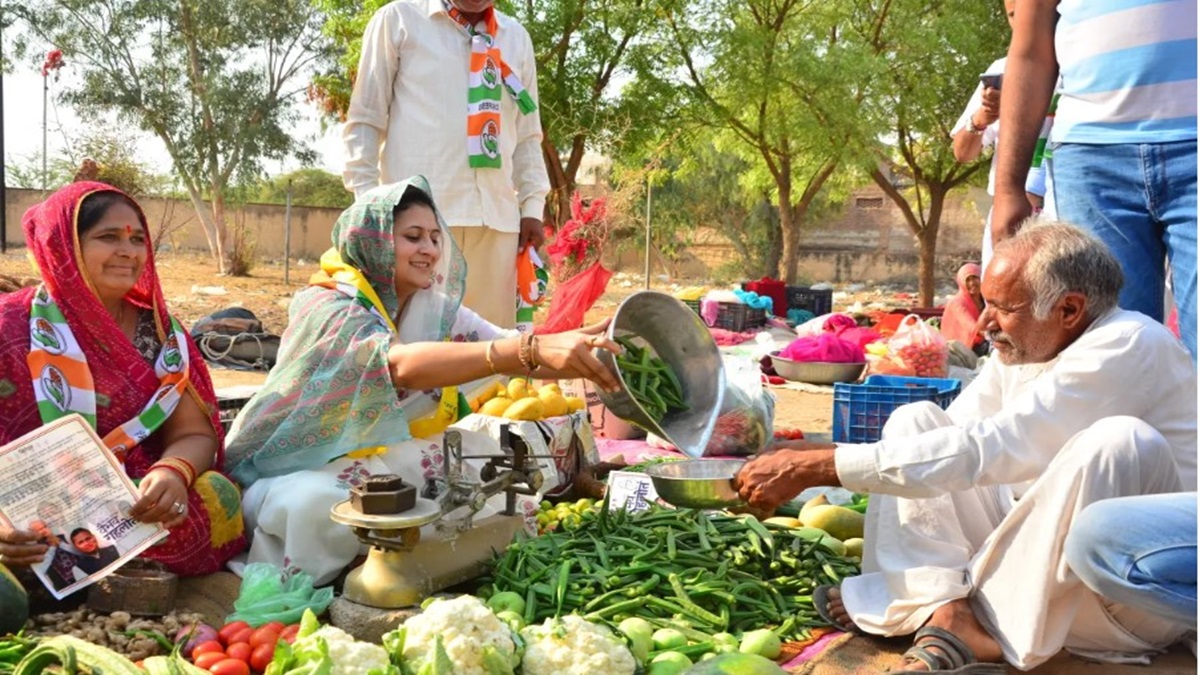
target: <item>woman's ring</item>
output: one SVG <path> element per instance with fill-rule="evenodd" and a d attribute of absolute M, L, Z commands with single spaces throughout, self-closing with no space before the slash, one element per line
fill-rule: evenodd
<path fill-rule="evenodd" d="M 174 502 L 173 507 L 174 511 L 180 514 L 182 514 L 185 512 L 186 508 L 184 504 L 180 502 Z"/>
<path fill-rule="evenodd" d="M 597 348 L 600 338 L 599 336 L 592 336 L 588 339 L 587 344 L 592 348 Z"/>

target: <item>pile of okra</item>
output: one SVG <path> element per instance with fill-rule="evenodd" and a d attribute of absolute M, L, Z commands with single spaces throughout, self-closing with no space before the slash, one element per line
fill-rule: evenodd
<path fill-rule="evenodd" d="M 570 613 L 614 626 L 627 617 L 643 617 L 657 627 L 676 628 L 695 635 L 771 628 L 785 641 L 808 639 L 812 627 L 829 625 L 814 611 L 812 589 L 860 573 L 859 559 L 840 556 L 790 528 L 765 524 L 750 516 L 711 515 L 701 511 L 658 508 L 630 515 L 624 510 L 608 513 L 604 503 L 599 513 L 588 513 L 578 526 L 529 538 L 519 538 L 494 561 L 491 577 L 494 592 L 513 591 L 526 597 L 525 620 L 530 623 Z"/>
<path fill-rule="evenodd" d="M 670 366 L 654 354 L 650 348 L 639 346 L 626 336 L 620 336 L 613 339 L 624 348 L 624 352 L 616 357 L 616 362 L 629 392 L 653 420 L 660 421 L 670 412 L 687 409 L 680 381 Z"/>

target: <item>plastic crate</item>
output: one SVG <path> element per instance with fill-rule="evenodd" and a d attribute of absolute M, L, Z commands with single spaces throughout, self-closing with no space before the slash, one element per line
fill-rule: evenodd
<path fill-rule="evenodd" d="M 803 309 L 811 312 L 816 316 L 821 316 L 832 312 L 832 289 L 814 289 L 807 287 L 787 286 L 787 309 Z"/>
<path fill-rule="evenodd" d="M 222 398 L 218 400 L 218 409 L 219 419 L 226 434 L 229 432 L 234 420 L 243 407 L 249 402 L 250 398 Z"/>
<path fill-rule="evenodd" d="M 834 385 L 833 442 L 869 443 L 880 440 L 882 429 L 893 411 L 904 404 L 920 401 L 931 401 L 943 409 L 947 408 L 961 391 L 961 381 L 956 379 L 944 379 L 871 375 L 861 384 L 850 384 L 838 383 Z"/>
<path fill-rule="evenodd" d="M 941 318 L 944 313 L 944 305 L 937 307 L 914 307 L 893 309 L 890 313 L 905 316 L 913 313 L 923 320 L 934 318 Z"/>
<path fill-rule="evenodd" d="M 682 303 L 688 307 L 695 313 L 699 315 L 701 311 L 701 301 L 698 299 L 694 300 L 681 300 Z"/>
<path fill-rule="evenodd" d="M 743 303 L 721 302 L 714 327 L 720 328 L 736 332 L 741 332 L 762 326 L 766 323 L 766 314 L 764 310 L 753 309 Z"/>

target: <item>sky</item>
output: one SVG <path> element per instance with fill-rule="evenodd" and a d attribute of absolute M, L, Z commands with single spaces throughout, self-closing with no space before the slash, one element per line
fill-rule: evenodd
<path fill-rule="evenodd" d="M 42 96 L 43 80 L 39 70 L 26 63 L 16 65 L 13 73 L 3 75 L 4 109 L 3 113 L 4 151 L 6 162 L 23 162 L 40 153 L 42 146 Z M 87 127 L 68 105 L 53 100 L 54 94 L 70 85 L 72 76 L 67 66 L 59 82 L 50 81 L 51 100 L 48 109 L 47 147 L 50 158 L 56 157 L 68 143 L 77 141 Z M 304 118 L 295 131 L 298 136 L 309 138 L 320 159 L 320 167 L 339 175 L 342 169 L 343 153 L 340 142 L 340 129 L 335 125 L 322 134 L 316 109 L 302 101 L 297 104 Z M 138 134 L 138 156 L 156 173 L 172 174 L 171 162 L 161 141 L 149 134 Z M 297 160 L 291 158 L 282 162 L 270 162 L 266 167 L 268 174 L 275 175 L 302 168 Z"/>

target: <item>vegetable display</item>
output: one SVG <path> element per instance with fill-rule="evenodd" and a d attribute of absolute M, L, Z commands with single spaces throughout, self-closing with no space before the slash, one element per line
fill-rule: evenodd
<path fill-rule="evenodd" d="M 638 346 L 629 337 L 621 336 L 613 339 L 626 350 L 616 357 L 616 364 L 629 392 L 650 417 L 656 421 L 661 420 L 670 412 L 688 410 L 681 383 L 672 368 L 654 354 L 650 348 Z"/>
<path fill-rule="evenodd" d="M 451 599 L 438 599 L 425 606 L 422 613 L 409 619 L 397 630 L 383 636 L 383 642 L 394 662 L 398 662 L 402 672 L 423 675 L 513 675 L 521 659 L 512 628 L 501 620 L 478 598 L 466 595 Z"/>
<path fill-rule="evenodd" d="M 859 573 L 859 562 L 830 550 L 828 541 L 806 531 L 765 524 L 752 517 L 707 514 L 689 510 L 654 509 L 635 514 L 602 510 L 582 515 L 582 525 L 516 541 L 494 563 L 492 582 L 495 592 L 512 592 L 525 596 L 524 618 L 527 624 L 572 613 L 616 627 L 629 617 L 641 617 L 656 629 L 676 629 L 693 644 L 696 655 L 712 650 L 711 638 L 714 633 L 740 633 L 767 627 L 783 640 L 804 640 L 812 627 L 826 625 L 813 608 L 811 593 L 816 585 L 839 583 L 842 578 Z"/>

